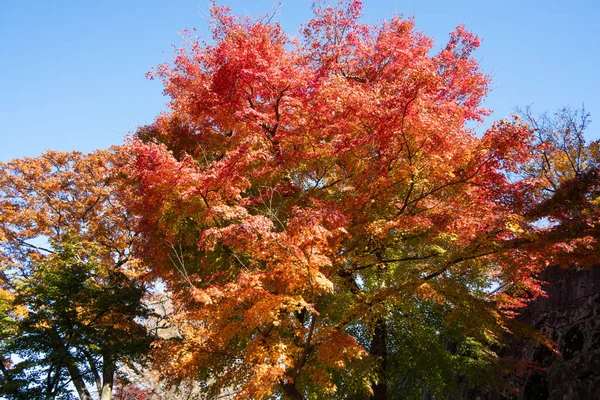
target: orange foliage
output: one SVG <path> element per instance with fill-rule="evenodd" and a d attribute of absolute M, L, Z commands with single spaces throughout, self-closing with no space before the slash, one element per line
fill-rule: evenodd
<path fill-rule="evenodd" d="M 539 219 L 526 217 L 536 204 L 526 202 L 539 187 L 536 177 L 513 179 L 520 165 L 528 162 L 535 148 L 533 132 L 518 119 L 499 121 L 479 138 L 466 123 L 481 120 L 490 112 L 480 107 L 490 82 L 471 54 L 479 45 L 479 38 L 460 25 L 440 52 L 431 56 L 432 40 L 416 30 L 414 20 L 395 17 L 377 27 L 358 23 L 362 2 L 354 0 L 333 7 L 315 8 L 315 17 L 303 26 L 301 41 L 286 36 L 278 24 L 233 17 L 226 7 L 213 7 L 214 45 L 190 37 L 171 65 L 160 65 L 151 76 L 163 79 L 170 109 L 128 144 L 135 157 L 125 171 L 140 191 L 127 204 L 140 217 L 140 253 L 155 276 L 163 278 L 181 312 L 175 318 L 181 337 L 158 344 L 158 364 L 173 381 L 189 376 L 209 376 L 217 386 L 240 386 L 240 397 L 262 398 L 281 391 L 295 399 L 317 382 L 331 393 L 338 391 L 333 375 L 337 369 L 369 384 L 373 378 L 371 371 L 352 372 L 353 364 L 368 369 L 365 338 L 353 337 L 352 328 L 363 325 L 372 332 L 377 321 L 388 319 L 392 309 L 408 315 L 422 304 L 433 302 L 445 310 L 448 325 L 468 326 L 473 339 L 486 344 L 500 339 L 515 308 L 542 292 L 535 276 L 560 251 L 547 251 L 549 240 L 567 245 L 557 231 L 531 223 Z"/>

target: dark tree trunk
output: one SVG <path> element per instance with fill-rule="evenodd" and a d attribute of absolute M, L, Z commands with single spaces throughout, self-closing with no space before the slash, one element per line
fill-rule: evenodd
<path fill-rule="evenodd" d="M 102 384 L 102 388 L 100 400 L 110 400 L 112 399 L 114 380 L 115 365 L 115 361 L 111 354 L 103 354 L 103 367 Z"/>
<path fill-rule="evenodd" d="M 371 344 L 370 353 L 377 361 L 380 369 L 379 372 L 378 383 L 372 386 L 373 394 L 371 397 L 372 400 L 387 400 L 387 385 L 386 372 L 387 356 L 386 335 L 387 333 L 385 320 L 379 319 L 376 323 Z"/>
<path fill-rule="evenodd" d="M 81 373 L 78 367 L 77 362 L 71 354 L 57 331 L 54 329 L 49 331 L 53 342 L 55 350 L 59 353 L 68 372 L 79 396 L 81 400 L 92 400 L 92 397 L 86 386 Z"/>
<path fill-rule="evenodd" d="M 284 390 L 285 393 L 289 399 L 294 400 L 302 400 L 304 399 L 303 395 L 299 392 L 294 383 L 282 383 L 281 385 Z"/>

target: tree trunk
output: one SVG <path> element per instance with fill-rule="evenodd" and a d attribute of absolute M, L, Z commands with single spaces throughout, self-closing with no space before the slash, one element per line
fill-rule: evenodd
<path fill-rule="evenodd" d="M 102 390 L 100 400 L 111 400 L 113 391 L 114 379 L 115 365 L 115 361 L 111 354 L 103 354 L 103 369 Z"/>
<path fill-rule="evenodd" d="M 93 400 L 91 395 L 88 390 L 83 379 L 81 372 L 80 372 L 76 361 L 63 342 L 63 340 L 55 329 L 51 329 L 50 334 L 51 338 L 54 342 L 54 347 L 63 359 L 68 372 L 79 396 L 81 400 Z"/>
<path fill-rule="evenodd" d="M 73 383 L 81 400 L 93 400 L 92 397 L 87 388 L 76 365 L 75 361 L 71 356 L 71 360 L 67 360 L 67 368 L 71 377 Z"/>
<path fill-rule="evenodd" d="M 102 390 L 102 378 L 98 371 L 98 363 L 94 359 L 92 355 L 88 350 L 84 348 L 85 349 L 79 349 L 84 355 L 87 361 L 90 370 L 94 378 L 94 382 L 96 387 L 97 393 L 101 394 Z"/>
<path fill-rule="evenodd" d="M 371 400 L 387 400 L 387 379 L 386 374 L 387 354 L 386 337 L 387 333 L 385 320 L 379 318 L 376 322 L 370 349 L 370 353 L 377 361 L 379 365 L 379 375 L 378 383 L 372 386 L 373 394 Z"/>
<path fill-rule="evenodd" d="M 295 385 L 295 383 L 281 383 L 282 388 L 283 388 L 285 393 L 289 399 L 294 400 L 303 400 L 304 398 L 302 394 L 298 391 Z"/>

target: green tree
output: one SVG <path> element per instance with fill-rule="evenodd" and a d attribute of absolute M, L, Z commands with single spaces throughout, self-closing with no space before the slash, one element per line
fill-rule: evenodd
<path fill-rule="evenodd" d="M 115 374 L 120 363 L 130 362 L 147 351 L 151 337 L 140 322 L 148 313 L 141 300 L 146 291 L 144 284 L 140 282 L 137 262 L 131 255 L 130 248 L 133 238 L 131 219 L 121 206 L 117 197 L 117 180 L 112 169 L 120 154 L 116 150 L 95 152 L 91 154 L 48 152 L 37 158 L 22 159 L 0 164 L 0 265 L 2 294 L 0 308 L 2 319 L 0 348 L 3 364 L 0 376 L 4 383 L 0 392 L 6 398 L 72 398 L 74 387 L 80 399 L 111 399 Z"/>

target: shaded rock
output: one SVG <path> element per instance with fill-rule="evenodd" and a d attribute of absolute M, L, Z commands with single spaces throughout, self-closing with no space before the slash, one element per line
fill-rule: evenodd
<path fill-rule="evenodd" d="M 548 282 L 545 289 L 549 296 L 532 301 L 520 315 L 521 320 L 542 331 L 556 342 L 562 355 L 558 355 L 543 345 L 526 341 L 519 341 L 503 355 L 508 359 L 521 361 L 533 366 L 529 374 L 511 376 L 509 384 L 516 389 L 516 393 L 507 394 L 491 393 L 482 393 L 472 389 L 464 393 L 464 399 L 496 400 L 500 398 L 519 400 L 600 400 L 600 265 L 587 269 L 565 269 L 558 267 L 552 267 L 546 270 L 540 278 Z"/>

